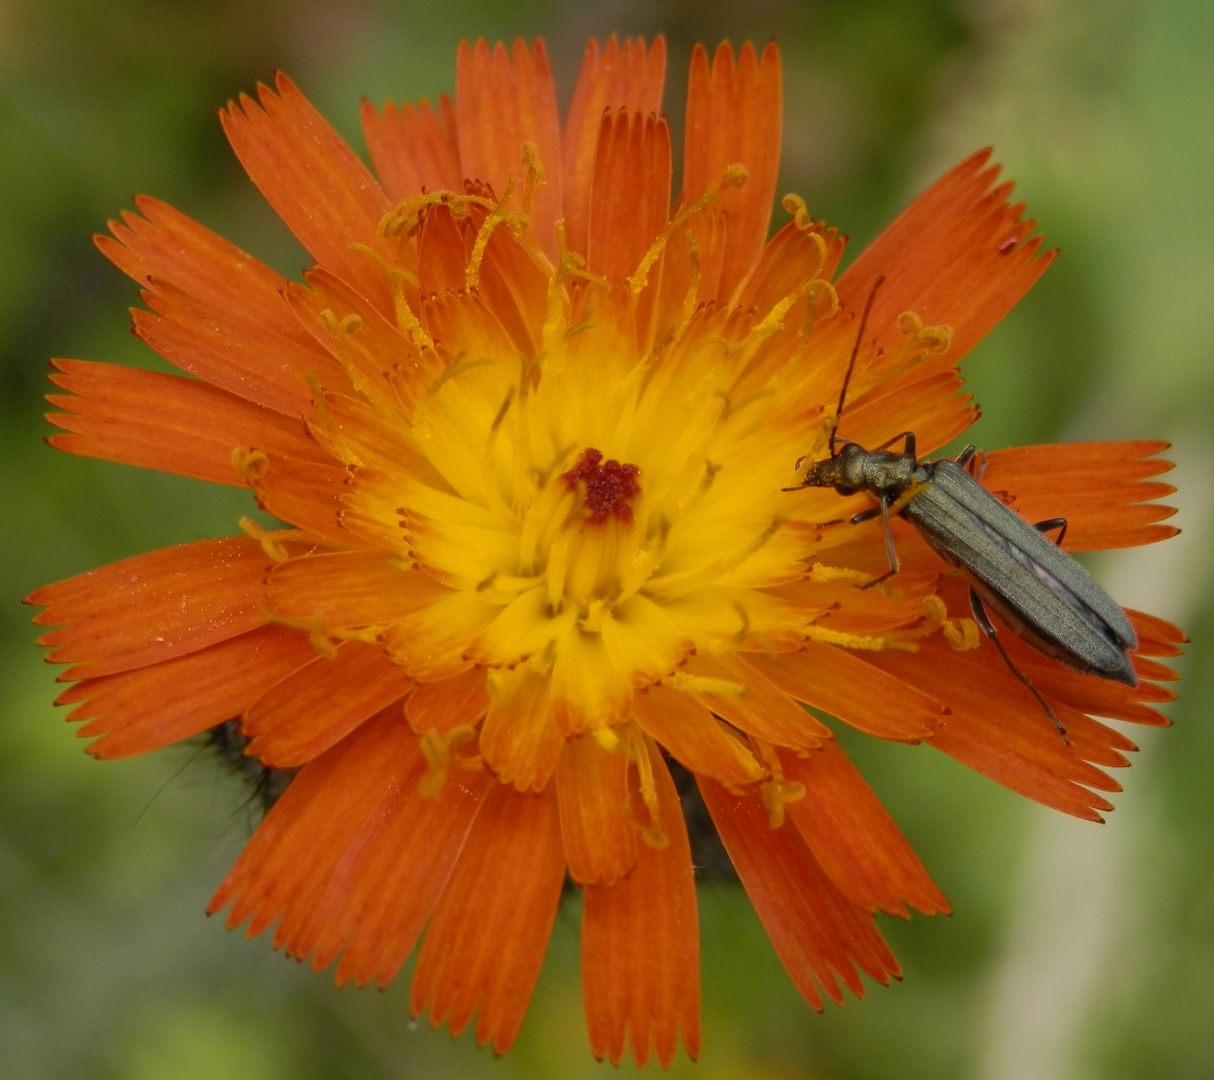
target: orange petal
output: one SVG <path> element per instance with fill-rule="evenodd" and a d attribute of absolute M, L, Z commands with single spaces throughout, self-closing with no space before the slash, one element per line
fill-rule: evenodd
<path fill-rule="evenodd" d="M 321 927 L 313 959 L 313 970 L 319 970 L 344 946 L 336 977 L 339 986 L 352 979 L 358 987 L 374 979 L 381 990 L 389 983 L 413 949 L 450 876 L 482 801 L 494 784 L 490 772 L 455 770 L 438 798 L 423 798 L 416 783 L 403 790 L 372 844 L 353 844 L 319 902 L 313 922 Z M 355 880 L 342 880 L 348 872 Z"/>
<path fill-rule="evenodd" d="M 346 493 L 347 471 L 343 467 L 275 456 L 268 461 L 265 473 L 250 480 L 260 508 L 286 522 L 324 538 L 341 547 L 364 546 L 356 535 L 341 527 L 342 496 Z"/>
<path fill-rule="evenodd" d="M 682 683 L 676 675 L 676 686 L 681 686 L 703 705 L 735 726 L 753 736 L 778 745 L 807 748 L 815 747 L 824 739 L 833 738 L 828 728 L 797 704 L 754 666 L 735 654 L 723 654 L 713 658 L 697 655 L 690 658 L 683 668 L 693 681 Z"/>
<path fill-rule="evenodd" d="M 584 1003 L 591 1049 L 597 1059 L 607 1057 L 618 1066 L 629 1039 L 637 1065 L 645 1066 L 652 1048 L 663 1069 L 672 1064 L 680 1035 L 693 1061 L 700 1051 L 699 948 L 696 897 L 689 842 L 676 789 L 659 752 L 651 745 L 648 752 L 657 790 L 661 829 L 669 842 L 659 850 L 641 843 L 633 871 L 613 885 L 589 885 L 585 888 L 581 942 Z"/>
<path fill-rule="evenodd" d="M 326 268 L 320 267 L 306 272 L 307 288 L 297 283 L 288 283 L 283 293 L 288 305 L 319 346 L 327 350 L 344 367 L 343 380 L 383 413 L 390 415 L 410 414 L 439 370 L 431 357 L 423 358 L 412 342 L 399 332 L 396 322 L 381 315 L 374 306 Z"/>
<path fill-rule="evenodd" d="M 370 102 L 364 99 L 361 106 L 362 127 L 375 170 L 387 194 L 396 201 L 419 195 L 424 190 L 461 192 L 463 188 L 454 110 L 447 94 L 441 94 L 436 112 L 424 98 L 415 106 L 407 102 L 398 108 L 393 102 L 386 102 L 381 116 Z"/>
<path fill-rule="evenodd" d="M 556 767 L 556 790 L 560 808 L 561 828 L 570 874 L 578 884 L 613 884 L 632 869 L 637 860 L 637 838 L 628 807 L 628 759 L 622 752 L 605 750 L 593 736 L 581 736 L 566 743 Z"/>
<path fill-rule="evenodd" d="M 666 55 L 664 38 L 658 35 L 647 53 L 644 38 L 626 39 L 621 45 L 613 34 L 600 52 L 598 42 L 592 38 L 587 45 L 563 132 L 564 184 L 564 204 L 568 250 L 583 254 L 587 252 L 591 203 L 590 191 L 602 118 L 606 111 L 624 108 L 643 115 L 660 113 Z"/>
<path fill-rule="evenodd" d="M 548 678 L 527 668 L 506 673 L 490 674 L 488 710 L 480 734 L 480 751 L 502 784 L 512 785 L 520 791 L 540 791 L 545 788 L 560 756 L 564 740 L 549 715 Z"/>
<path fill-rule="evenodd" d="M 929 877 L 920 860 L 863 778 L 836 743 L 827 741 L 803 757 L 777 750 L 786 780 L 804 785 L 804 797 L 784 804 L 786 810 L 825 873 L 853 903 L 870 911 L 878 909 L 904 918 L 908 916 L 903 901 L 927 915 L 949 911 L 948 903 Z"/>
<path fill-rule="evenodd" d="M 420 682 L 429 682 L 450 677 L 468 669 L 474 663 L 465 656 L 471 642 L 496 616 L 500 608 L 485 602 L 476 592 L 462 592 L 446 589 L 436 602 L 397 621 L 384 632 L 383 640 L 394 660 L 404 666 L 410 676 Z"/>
<path fill-rule="evenodd" d="M 508 229 L 497 228 L 491 234 L 480 269 L 478 291 L 484 302 L 497 318 L 518 350 L 527 357 L 535 356 L 542 344 L 542 329 L 546 320 L 549 278 L 547 271 L 524 245 L 515 242 Z M 481 212 L 474 208 L 469 217 L 476 221 Z"/>
<path fill-rule="evenodd" d="M 416 1018 L 429 1007 L 429 1020 L 435 1027 L 449 1020 L 452 1036 L 458 1036 L 479 1006 L 476 1037 L 479 1046 L 491 1040 L 495 1053 L 502 1053 L 513 1043 L 531 997 L 559 905 L 565 873 L 556 801 L 550 788 L 538 794 L 520 794 L 501 784 L 492 787 L 422 941 L 411 990 L 411 1011 Z"/>
<path fill-rule="evenodd" d="M 464 673 L 445 679 L 420 685 L 406 700 L 405 713 L 411 727 L 420 735 L 432 730 L 444 736 L 453 729 L 466 725 L 475 725 L 485 714 L 489 704 L 489 696 L 486 687 L 486 672 L 480 668 L 472 668 Z"/>
<path fill-rule="evenodd" d="M 250 401 L 295 417 L 311 411 L 310 378 L 334 389 L 348 388 L 348 379 L 338 364 L 311 344 L 305 346 L 257 328 L 225 326 L 222 314 L 163 282 L 153 279 L 153 289 L 143 290 L 142 297 L 157 313 L 131 309 L 133 331 L 141 340 L 175 366 Z"/>
<path fill-rule="evenodd" d="M 242 733 L 252 739 L 245 752 L 276 768 L 296 768 L 319 755 L 372 716 L 403 697 L 415 684 L 390 662 L 380 647 L 352 640 L 339 646 L 334 658 L 318 657 L 265 692 L 245 712 L 241 726 Z"/>
<path fill-rule="evenodd" d="M 1175 626 L 1157 617 L 1129 609 L 1125 609 L 1139 639 L 1137 653 L 1144 656 L 1175 656 L 1182 652 L 1181 645 L 1189 642 L 1190 638 Z"/>
<path fill-rule="evenodd" d="M 985 453 L 980 478 L 987 489 L 1013 496 L 1010 505 L 1030 523 L 1064 515 L 1069 525 L 1062 546 L 1069 551 L 1088 551 L 1134 546 L 1166 539 L 1179 531 L 1171 526 L 1154 523 L 1175 513 L 1173 508 L 1148 502 L 1170 495 L 1176 490 L 1169 484 L 1146 482 L 1149 478 L 1171 470 L 1171 463 L 1151 456 L 1168 448 L 1165 442 L 1144 440 L 1135 442 L 1062 444 L 1020 447 Z"/>
<path fill-rule="evenodd" d="M 553 615 L 546 588 L 537 585 L 525 591 L 503 608 L 498 608 L 499 613 L 490 625 L 471 642 L 467 651 L 470 659 L 485 666 L 504 668 L 513 668 L 533 655 L 544 654 L 568 636 L 579 613 L 575 605 L 567 605 L 563 610 Z M 498 533 L 494 545 L 505 554 L 510 538 Z M 515 539 L 511 552 L 495 566 L 510 565 L 506 561 L 518 547 Z M 493 568 L 479 580 L 490 580 Z M 473 551 L 475 546 L 469 541 L 466 550 Z M 593 698 L 593 691 L 586 695 Z"/>
<path fill-rule="evenodd" d="M 936 699 L 883 672 L 877 673 L 855 653 L 830 645 L 806 641 L 798 653 L 783 653 L 770 657 L 759 655 L 748 656 L 748 662 L 788 695 L 812 707 L 828 713 L 866 733 L 881 738 L 913 742 L 930 737 L 940 721 L 942 706 Z"/>
<path fill-rule="evenodd" d="M 245 486 L 247 480 L 233 464 L 233 451 L 255 451 L 320 463 L 330 460 L 307 435 L 302 423 L 196 380 L 110 364 L 58 359 L 51 380 L 71 395 L 47 395 L 50 404 L 67 412 L 48 414 L 49 421 L 70 433 L 51 435 L 49 444 L 73 453 L 180 474 L 232 486 Z"/>
<path fill-rule="evenodd" d="M 836 1004 L 844 1003 L 838 979 L 859 998 L 865 991 L 857 966 L 882 985 L 901 975 L 896 961 L 875 927 L 873 916 L 851 902 L 828 878 L 798 831 L 790 823 L 772 830 L 766 810 L 757 796 L 736 797 L 712 780 L 697 778 L 701 794 L 738 875 L 786 970 L 800 992 L 811 1006 L 821 1012 L 823 1003 L 819 985 Z"/>
<path fill-rule="evenodd" d="M 391 266 L 395 257 L 394 245 L 379 235 L 377 227 L 393 206 L 370 172 L 285 75 L 277 74 L 274 89 L 259 86 L 259 104 L 246 95 L 219 113 L 226 135 L 247 173 L 266 199 L 317 262 L 341 276 L 391 319 L 394 310 L 388 280 L 381 264 L 366 254 L 352 249 L 353 244 L 368 245 Z"/>
<path fill-rule="evenodd" d="M 986 168 L 991 152 L 985 149 L 969 157 L 920 195 L 846 270 L 836 286 L 842 310 L 856 313 L 863 307 L 878 277 L 885 275 L 869 316 L 868 329 L 877 346 L 889 349 L 901 343 L 896 321 L 903 312 L 914 311 L 927 326 L 947 325 L 953 330 L 947 357 L 954 366 L 1008 313 L 1051 263 L 1054 252 L 1038 256 L 1041 238 L 1030 239 L 1034 223 L 1021 221 L 1023 205 L 1009 205 L 1010 184 L 994 187 L 998 167 Z M 833 340 L 845 364 L 855 327 L 838 318 L 823 327 L 823 338 Z"/>
<path fill-rule="evenodd" d="M 421 216 L 418 231 L 418 277 L 421 296 L 435 294 L 442 297 L 448 290 L 463 290 L 466 286 L 466 268 L 475 240 L 469 217 L 456 218 L 450 207 L 444 204 L 427 208 Z"/>
<path fill-rule="evenodd" d="M 869 662 L 940 698 L 950 708 L 929 744 L 1018 793 L 1070 814 L 1090 820 L 1102 820 L 1098 811 L 1109 811 L 1113 805 L 1088 789 L 1120 790 L 1115 781 L 1084 760 L 1085 752 L 1099 754 L 1099 746 L 1081 746 L 1078 742 L 1079 728 L 1087 729 L 1083 715 L 1056 702 L 1053 707 L 1063 724 L 1076 729 L 1071 746 L 1065 745 L 1048 717 L 1019 680 L 966 654 L 955 653 L 947 646 L 927 641 L 916 654 L 889 651 L 872 654 Z"/>
<path fill-rule="evenodd" d="M 781 67 L 777 48 L 770 42 L 758 60 L 749 41 L 741 48 L 736 67 L 731 46 L 723 42 L 718 48 L 710 70 L 706 51 L 697 44 L 692 56 L 688 88 L 684 149 L 683 202 L 691 203 L 720 181 L 728 165 L 741 164 L 748 175 L 743 187 L 724 190 L 715 207 L 725 218 L 720 275 L 713 293 L 700 292 L 700 297 L 727 300 L 758 260 L 765 243 L 775 193 L 781 137 Z"/>
<path fill-rule="evenodd" d="M 410 430 L 404 422 L 349 394 L 324 393 L 324 417 L 313 417 L 309 431 L 333 458 L 349 465 L 364 466 L 381 471 L 396 470 L 432 487 L 443 488 L 443 481 L 413 441 Z"/>
<path fill-rule="evenodd" d="M 491 51 L 485 39 L 479 39 L 474 48 L 462 41 L 457 54 L 456 103 L 461 169 L 465 177 L 489 183 L 498 198 L 504 198 L 509 178 L 516 178 L 515 193 L 506 208 L 529 214 L 536 239 L 555 265 L 558 256 L 554 223 L 563 210 L 559 121 L 553 80 L 544 43 L 538 38 L 529 51 L 523 39 L 516 37 L 510 55 L 501 41 Z M 523 162 L 524 145 L 531 144 L 537 152 L 547 184 L 534 187 L 530 208 L 523 203 L 527 169 Z"/>
<path fill-rule="evenodd" d="M 551 678 L 552 719 L 557 729 L 567 735 L 608 727 L 624 722 L 630 715 L 634 694 L 633 687 L 611 660 L 601 634 L 584 632 L 575 625 L 558 643 Z M 567 610 L 572 615 L 575 609 L 571 606 Z"/>
<path fill-rule="evenodd" d="M 614 282 L 629 279 L 667 224 L 670 202 L 671 172 L 671 148 L 667 122 L 652 115 L 622 109 L 603 114 L 594 166 L 591 193 L 587 255 L 589 270 Z"/>
<path fill-rule="evenodd" d="M 1117 752 L 1137 749 L 1131 741 L 1085 715 L 1090 714 L 1154 726 L 1167 726 L 1171 721 L 1145 703 L 1168 702 L 1176 697 L 1173 691 L 1144 680 L 1152 678 L 1175 679 L 1175 674 L 1168 668 L 1149 674 L 1139 671 L 1140 683 L 1134 687 L 1070 669 L 1037 651 L 1012 632 L 1000 632 L 999 641 L 1015 665 L 1046 696 L 1075 710 L 1064 723 L 1077 725 L 1072 741 L 1089 761 L 1119 768 L 1127 761 Z M 966 611 L 968 607 L 968 585 L 958 576 L 949 575 L 939 593 L 950 611 Z M 996 648 L 983 637 L 977 650 L 966 654 L 970 659 L 983 664 L 1001 677 L 1006 674 L 1006 665 Z M 1142 647 L 1151 648 L 1144 640 L 1130 655 L 1136 669 L 1143 663 Z"/>
<path fill-rule="evenodd" d="M 164 661 L 201 649 L 251 629 L 263 621 L 262 600 L 269 561 L 258 542 L 246 536 L 196 542 L 139 555 L 36 590 L 26 602 L 48 607 L 33 619 L 38 625 L 61 625 L 38 640 L 41 645 L 56 647 L 47 657 L 48 662 L 77 664 L 65 674 L 68 680 L 99 677 Z"/>
<path fill-rule="evenodd" d="M 91 755 L 105 759 L 129 757 L 185 739 L 242 713 L 249 704 L 275 683 L 316 657 L 307 636 L 275 625 L 261 628 L 156 665 L 79 682 L 60 695 L 56 704 L 78 704 L 67 719 L 91 721 L 77 732 L 82 737 L 102 736 L 87 748 Z"/>
<path fill-rule="evenodd" d="M 910 430 L 916 432 L 919 455 L 929 453 L 957 437 L 978 419 L 979 411 L 970 394 L 960 393 L 964 381 L 953 365 L 957 358 L 950 351 L 942 356 L 920 361 L 901 374 L 880 385 L 877 390 L 846 409 L 844 423 L 847 436 L 864 445 L 875 445 L 895 434 Z M 830 392 L 838 394 L 843 377 L 840 365 L 838 381 Z"/>
<path fill-rule="evenodd" d="M 337 977 L 340 984 L 352 978 L 361 986 L 375 977 L 382 988 L 390 981 L 411 950 L 447 882 L 492 779 L 483 771 L 456 770 L 437 798 L 423 798 L 417 790 L 428 764 L 398 707 L 393 706 L 365 724 L 325 754 L 306 765 L 264 821 L 208 907 L 212 913 L 232 903 L 226 923 L 232 928 L 252 916 L 248 936 L 259 934 L 281 915 L 274 942 L 299 960 L 311 955 L 314 969 L 322 968 L 344 949 Z"/>
<path fill-rule="evenodd" d="M 297 936 L 354 839 L 408 786 L 415 786 L 422 769 L 417 740 L 403 722 L 398 708 L 390 707 L 301 770 L 262 822 L 207 907 L 211 915 L 232 904 L 225 922 L 230 930 L 253 916 L 247 936 L 259 935 L 281 915 L 287 915 L 275 934 L 277 947 Z"/>
<path fill-rule="evenodd" d="M 808 277 L 817 277 L 829 281 L 842 254 L 844 241 L 833 228 L 820 232 L 815 228 L 802 228 L 793 220 L 779 230 L 765 246 L 757 264 L 736 297 L 737 304 L 744 308 L 753 308 L 760 317 L 766 315 L 778 302 L 792 294 Z"/>
<path fill-rule="evenodd" d="M 202 379 L 256 403 L 293 416 L 308 410 L 311 396 L 306 377 L 312 371 L 328 385 L 340 385 L 341 370 L 318 351 L 284 305 L 280 293 L 286 282 L 281 275 L 167 204 L 141 195 L 135 202 L 143 216 L 124 212 L 122 222 L 109 222 L 114 237 L 94 237 L 100 251 L 147 290 L 143 296 L 162 318 L 134 311 L 136 333 L 171 362 Z"/>
<path fill-rule="evenodd" d="M 691 771 L 710 776 L 726 784 L 741 785 L 765 779 L 766 771 L 740 741 L 729 733 L 707 709 L 685 693 L 655 685 L 633 696 L 633 711 L 643 730 Z"/>
<path fill-rule="evenodd" d="M 271 609 L 281 617 L 298 620 L 318 619 L 323 626 L 333 629 L 352 629 L 384 625 L 429 605 L 446 595 L 446 590 L 426 576 L 401 565 L 394 556 L 381 552 L 351 552 L 326 553 L 290 560 L 275 567 L 270 577 L 267 598 Z"/>

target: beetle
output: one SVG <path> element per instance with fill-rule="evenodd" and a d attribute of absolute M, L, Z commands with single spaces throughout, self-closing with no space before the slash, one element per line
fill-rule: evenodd
<path fill-rule="evenodd" d="M 878 505 L 851 517 L 853 525 L 881 516 L 890 570 L 862 587 L 869 588 L 897 573 L 899 566 L 888 519 L 895 513 L 912 523 L 927 542 L 945 561 L 966 575 L 974 620 L 994 643 L 1011 672 L 1032 692 L 1068 744 L 1067 730 L 1029 679 L 1015 667 L 999 640 L 989 609 L 1013 632 L 1038 651 L 1074 669 L 1133 686 L 1138 682 L 1128 651 L 1137 646 L 1136 634 L 1126 615 L 1088 572 L 1060 548 L 1067 527 L 1064 517 L 1031 524 L 984 488 L 968 470 L 976 451 L 969 445 L 954 459 L 918 460 L 914 432 L 903 432 L 872 450 L 836 436 L 847 390 L 880 278 L 869 295 L 846 373 L 830 435 L 829 456 L 812 464 L 796 487 L 832 487 L 845 497 L 864 490 L 878 499 Z M 1059 535 L 1055 543 L 1045 535 L 1056 530 Z M 902 440 L 902 453 L 889 449 Z"/>

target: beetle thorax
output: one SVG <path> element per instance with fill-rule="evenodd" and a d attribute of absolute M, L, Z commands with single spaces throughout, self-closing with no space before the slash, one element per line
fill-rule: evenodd
<path fill-rule="evenodd" d="M 908 454 L 899 454 L 886 451 L 869 451 L 854 443 L 846 443 L 836 456 L 815 463 L 808 471 L 804 480 L 805 486 L 834 487 L 842 494 L 847 495 L 863 490 L 879 496 L 883 494 L 895 497 L 907 489 L 912 482 L 916 465 L 915 458 Z"/>

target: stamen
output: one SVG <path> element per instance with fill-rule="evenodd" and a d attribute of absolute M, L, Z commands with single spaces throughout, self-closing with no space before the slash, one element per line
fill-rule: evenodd
<path fill-rule="evenodd" d="M 660 256 L 671 236 L 692 217 L 719 198 L 721 192 L 731 187 L 741 187 L 748 180 L 748 173 L 742 164 L 733 164 L 726 167 L 720 180 L 711 185 L 702 195 L 672 218 L 655 240 L 628 281 L 630 294 L 635 297 L 647 286 L 649 273 Z"/>
<path fill-rule="evenodd" d="M 837 645 L 847 648 L 866 651 L 882 651 L 888 649 L 902 651 L 917 651 L 917 646 L 912 641 L 895 638 L 887 634 L 871 636 L 853 634 L 829 629 L 815 625 L 804 627 L 802 632 L 808 639 L 822 643 Z"/>
<path fill-rule="evenodd" d="M 252 519 L 246 516 L 239 519 L 238 525 L 245 534 L 259 542 L 267 557 L 275 563 L 284 563 L 290 558 L 290 554 L 282 545 L 282 541 L 289 540 L 306 541 L 311 535 L 302 530 L 288 529 L 269 531 L 263 529 Z"/>
<path fill-rule="evenodd" d="M 511 215 L 503 209 L 512 197 L 516 186 L 515 178 L 512 174 L 507 181 L 504 195 L 485 219 L 478 231 L 465 273 L 465 283 L 468 290 L 475 289 L 479 284 L 479 272 L 489 240 L 495 228 L 500 224 L 514 222 L 511 227 L 513 233 L 517 227 L 521 233 L 522 226 L 518 224 L 519 215 Z"/>
<path fill-rule="evenodd" d="M 411 235 L 419 225 L 423 212 L 430 207 L 446 205 L 456 217 L 464 217 L 469 206 L 480 206 L 491 211 L 495 204 L 485 197 L 440 190 L 405 199 L 381 218 L 377 231 L 380 236 L 386 238 L 403 235 Z"/>
<path fill-rule="evenodd" d="M 538 149 L 532 142 L 526 142 L 523 147 L 522 156 L 522 163 L 527 171 L 522 199 L 522 214 L 530 216 L 535 187 L 546 186 L 547 182 L 544 169 L 538 154 Z"/>
<path fill-rule="evenodd" d="M 254 449 L 238 448 L 233 449 L 231 453 L 231 461 L 235 470 L 251 485 L 265 477 L 269 470 L 270 464 L 269 458 L 264 452 Z"/>
<path fill-rule="evenodd" d="M 763 782 L 759 786 L 760 798 L 769 814 L 769 824 L 771 829 L 778 829 L 784 825 L 786 804 L 804 798 L 805 788 L 803 784 L 774 778 Z"/>
<path fill-rule="evenodd" d="M 819 583 L 828 583 L 836 581 L 854 581 L 861 584 L 866 584 L 873 580 L 873 575 L 851 568 L 830 566 L 816 562 L 811 568 L 809 574 L 809 580 Z"/>
<path fill-rule="evenodd" d="M 951 327 L 943 325 L 925 327 L 921 319 L 915 312 L 908 311 L 901 314 L 897 321 L 898 331 L 905 337 L 926 348 L 926 355 L 936 355 L 948 350 L 953 332 Z"/>
<path fill-rule="evenodd" d="M 916 480 L 888 507 L 888 513 L 891 517 L 899 513 L 911 503 L 913 499 L 931 487 L 931 482 L 920 482 Z"/>
<path fill-rule="evenodd" d="M 317 610 L 310 619 L 297 619 L 284 616 L 268 610 L 263 612 L 267 619 L 274 624 L 301 631 L 307 634 L 310 644 L 326 659 L 335 659 L 337 654 L 337 644 L 345 640 L 353 639 L 356 635 L 344 632 L 332 631 L 325 625 L 324 612 Z"/>
<path fill-rule="evenodd" d="M 676 672 L 671 682 L 674 688 L 692 694 L 707 694 L 728 699 L 741 700 L 746 698 L 747 691 L 744 685 L 735 681 L 712 677 L 692 675 L 684 672 Z"/>
<path fill-rule="evenodd" d="M 795 227 L 801 231 L 806 232 L 816 231 L 824 226 L 823 222 L 816 221 L 808 212 L 807 205 L 802 197 L 793 193 L 789 193 L 782 197 L 782 208 L 794 218 Z"/>
<path fill-rule="evenodd" d="M 918 628 L 899 632 L 906 639 L 926 637 L 939 630 L 953 649 L 957 651 L 969 651 L 978 647 L 981 641 L 977 624 L 971 619 L 962 617 L 950 618 L 944 603 L 938 595 L 931 594 L 923 598 L 922 602 L 924 621 Z"/>
<path fill-rule="evenodd" d="M 630 722 L 624 730 L 620 748 L 637 767 L 640 792 L 648 822 L 642 820 L 634 813 L 631 796 L 626 797 L 621 808 L 626 819 L 637 831 L 643 843 L 658 851 L 668 846 L 669 838 L 660 825 L 660 806 L 650 757 L 648 740 L 635 722 Z"/>
<path fill-rule="evenodd" d="M 421 797 L 430 799 L 439 797 L 446 784 L 451 766 L 470 769 L 479 768 L 481 764 L 479 755 L 474 758 L 463 758 L 455 754 L 456 748 L 471 741 L 477 735 L 472 725 L 460 725 L 441 735 L 434 727 L 424 733 L 419 741 L 419 747 L 428 764 L 428 772 L 418 781 L 417 790 Z"/>

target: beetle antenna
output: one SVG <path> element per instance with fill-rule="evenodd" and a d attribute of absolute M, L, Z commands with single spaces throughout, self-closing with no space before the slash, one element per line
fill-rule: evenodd
<path fill-rule="evenodd" d="M 879 275 L 875 281 L 870 291 L 862 314 L 860 323 L 840 394 L 834 422 L 832 426 L 830 437 L 830 457 L 836 457 L 836 433 L 841 417 L 848 388 L 871 309 L 878 290 L 885 280 L 884 275 Z"/>

